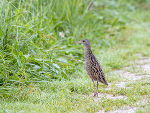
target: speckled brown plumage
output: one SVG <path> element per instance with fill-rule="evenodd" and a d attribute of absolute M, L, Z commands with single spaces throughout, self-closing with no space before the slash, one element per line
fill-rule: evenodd
<path fill-rule="evenodd" d="M 97 90 L 98 90 L 98 82 L 100 82 L 106 85 L 108 85 L 107 81 L 106 81 L 104 73 L 101 67 L 96 58 L 93 54 L 91 49 L 90 42 L 86 39 L 84 40 L 79 41 L 79 43 L 82 43 L 85 47 L 85 62 L 86 70 L 89 76 L 92 80 L 94 87 L 94 96 L 98 96 Z M 94 81 L 97 81 L 97 88 L 96 93 L 95 90 L 95 85 Z"/>

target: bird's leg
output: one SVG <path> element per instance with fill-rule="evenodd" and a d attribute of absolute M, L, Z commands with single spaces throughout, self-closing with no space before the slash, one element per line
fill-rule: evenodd
<path fill-rule="evenodd" d="M 98 96 L 98 82 L 97 80 L 97 85 L 96 96 Z"/>
<path fill-rule="evenodd" d="M 94 80 L 92 80 L 94 88 L 94 96 L 96 96 L 95 89 L 95 85 Z"/>

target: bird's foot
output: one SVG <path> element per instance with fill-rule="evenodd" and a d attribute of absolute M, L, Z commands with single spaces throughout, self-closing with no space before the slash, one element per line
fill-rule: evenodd
<path fill-rule="evenodd" d="M 94 97 L 98 97 L 98 93 L 96 93 L 98 92 L 94 93 Z"/>

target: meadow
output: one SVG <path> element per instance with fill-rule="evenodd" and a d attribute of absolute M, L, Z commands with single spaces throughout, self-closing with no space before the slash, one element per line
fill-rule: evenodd
<path fill-rule="evenodd" d="M 137 80 L 127 84 L 133 88 L 118 88 L 113 84 L 125 80 L 120 75 L 110 73 L 115 70 L 119 70 L 132 65 L 131 62 L 139 59 L 137 53 L 145 57 L 150 57 L 150 48 L 149 50 L 150 42 L 150 2 L 147 0 L 138 0 L 134 1 L 126 0 L 48 0 L 1 0 L 0 3 L 0 78 L 0 112 L 21 112 L 25 113 L 36 112 L 66 112 L 87 112 L 92 113 L 100 110 L 109 111 L 120 108 L 125 105 L 132 106 L 137 106 L 134 104 L 145 97 L 148 101 L 148 104 L 138 106 L 139 108 L 136 112 L 150 112 L 150 79 L 146 78 L 139 81 Z M 77 42 L 82 39 L 87 39 L 91 42 L 92 50 L 99 61 L 106 75 L 107 82 L 112 84 L 112 90 L 106 90 L 107 87 L 102 84 L 99 85 L 99 93 L 103 94 L 124 95 L 128 97 L 127 99 L 114 99 L 103 98 L 95 102 L 95 99 L 91 95 L 93 91 L 93 85 L 85 70 L 84 63 L 84 47 Z"/>

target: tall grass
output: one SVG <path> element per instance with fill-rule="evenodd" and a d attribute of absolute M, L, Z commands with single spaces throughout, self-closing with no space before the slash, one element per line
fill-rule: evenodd
<path fill-rule="evenodd" d="M 87 38 L 98 47 L 111 47 L 119 40 L 115 37 L 119 31 L 125 28 L 125 22 L 124 18 L 118 9 L 120 8 L 119 2 L 113 1 L 98 1 L 76 0 L 32 0 L 28 1 L 22 0 L 2 0 L 0 3 L 0 21 L 1 25 L 0 28 L 1 30 L 0 35 L 1 39 L 0 54 L 0 84 L 4 85 L 8 83 L 19 82 L 24 82 L 44 80 L 49 80 L 56 79 L 60 80 L 65 79 L 72 79 L 71 73 L 72 75 L 78 68 L 78 64 L 82 63 L 81 61 L 83 54 L 79 51 L 79 47 L 77 41 L 83 38 Z M 63 37 L 61 33 L 65 35 Z"/>

